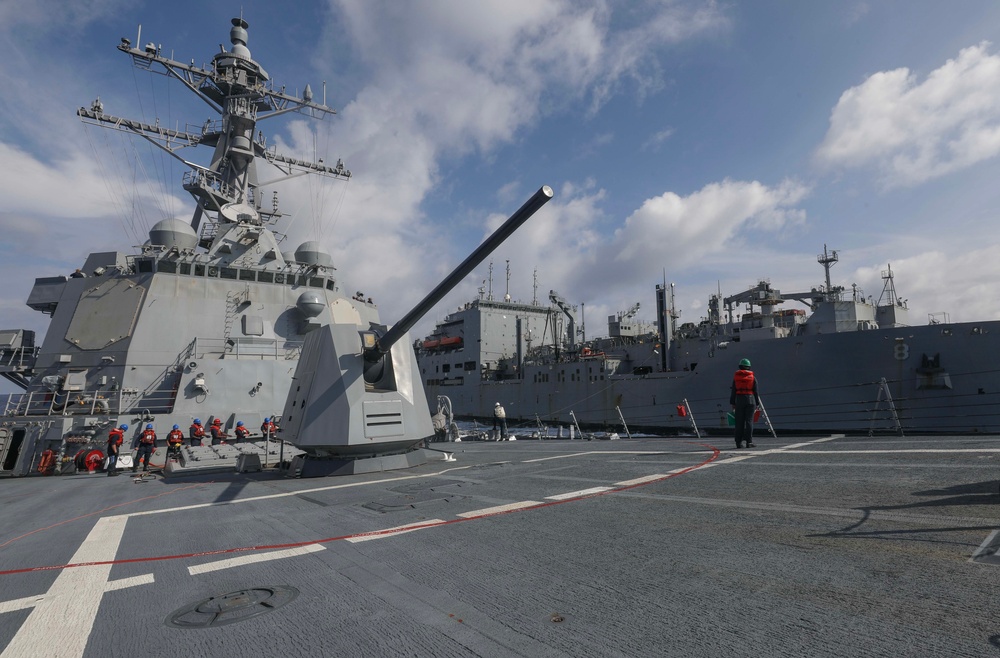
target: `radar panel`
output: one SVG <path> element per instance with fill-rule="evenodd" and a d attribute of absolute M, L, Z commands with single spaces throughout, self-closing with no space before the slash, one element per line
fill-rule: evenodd
<path fill-rule="evenodd" d="M 81 297 L 66 333 L 66 340 L 82 349 L 101 349 L 131 335 L 145 294 L 145 289 L 126 279 L 109 279 L 88 291 Z"/>

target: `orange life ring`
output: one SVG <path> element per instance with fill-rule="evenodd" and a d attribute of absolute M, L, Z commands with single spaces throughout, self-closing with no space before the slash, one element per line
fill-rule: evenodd
<path fill-rule="evenodd" d="M 52 475 L 55 469 L 56 454 L 53 450 L 49 449 L 43 451 L 38 467 L 38 472 L 48 475 Z"/>

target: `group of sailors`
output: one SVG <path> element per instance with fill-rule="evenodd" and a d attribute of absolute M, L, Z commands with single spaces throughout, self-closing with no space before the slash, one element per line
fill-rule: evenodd
<path fill-rule="evenodd" d="M 191 446 L 203 446 L 205 440 L 209 439 L 212 445 L 225 444 L 232 435 L 234 444 L 249 440 L 251 433 L 243 421 L 238 421 L 231 435 L 226 432 L 220 418 L 215 418 L 207 430 L 199 418 L 195 418 L 188 431 L 188 439 Z M 132 468 L 133 474 L 137 471 L 141 461 L 143 473 L 149 471 L 149 461 L 155 449 L 158 438 L 152 423 L 147 423 L 144 430 L 136 435 L 130 447 L 135 453 Z M 119 474 L 116 466 L 120 450 L 124 440 L 124 435 L 130 426 L 124 423 L 110 430 L 107 444 L 108 452 L 107 475 L 111 476 Z M 175 424 L 167 435 L 167 459 L 178 458 L 185 440 L 184 434 L 179 425 Z M 265 417 L 260 429 L 261 435 L 266 441 L 276 436 L 280 428 L 272 417 Z"/>

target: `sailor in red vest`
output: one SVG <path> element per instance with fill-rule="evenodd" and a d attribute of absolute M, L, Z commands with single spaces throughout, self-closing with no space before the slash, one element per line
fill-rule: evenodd
<path fill-rule="evenodd" d="M 225 433 L 221 424 L 221 418 L 215 418 L 210 429 L 211 437 L 212 437 L 211 444 L 216 445 L 225 443 L 224 439 L 230 436 L 226 433 Z"/>
<path fill-rule="evenodd" d="M 155 443 L 157 438 L 152 424 L 147 424 L 145 429 L 135 440 L 132 447 L 138 449 L 132 468 L 133 473 L 137 472 L 139 462 L 143 461 L 143 472 L 147 472 L 149 467 L 149 461 L 155 447 Z"/>
<path fill-rule="evenodd" d="M 178 459 L 180 455 L 181 447 L 183 443 L 183 434 L 178 425 L 175 424 L 167 436 L 168 448 L 168 457 L 172 457 Z"/>
<path fill-rule="evenodd" d="M 238 421 L 234 430 L 235 437 L 237 443 L 244 441 L 248 439 L 250 433 L 249 429 L 245 426 L 243 421 Z"/>
<path fill-rule="evenodd" d="M 733 408 L 735 420 L 735 440 L 737 449 L 742 448 L 745 441 L 747 448 L 756 447 L 752 440 L 754 413 L 759 403 L 759 397 L 756 380 L 749 360 L 745 358 L 739 362 L 739 368 L 735 373 L 731 390 L 730 402 Z"/>
<path fill-rule="evenodd" d="M 107 446 L 108 457 L 107 472 L 107 476 L 115 476 L 119 474 L 116 466 L 120 448 L 123 442 L 124 437 L 124 433 L 128 428 L 128 424 L 123 424 L 118 427 L 114 428 L 110 431 Z"/>
<path fill-rule="evenodd" d="M 269 440 L 273 437 L 275 437 L 277 432 L 280 428 L 276 424 L 270 417 L 266 417 L 261 426 L 261 431 L 265 438 L 265 440 Z"/>
<path fill-rule="evenodd" d="M 189 438 L 191 442 L 191 446 L 202 446 L 202 441 L 205 435 L 205 431 L 199 418 L 195 418 L 189 430 Z"/>

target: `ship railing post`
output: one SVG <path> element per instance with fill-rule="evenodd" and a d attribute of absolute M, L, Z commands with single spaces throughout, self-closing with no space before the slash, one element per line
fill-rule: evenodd
<path fill-rule="evenodd" d="M 626 422 L 620 408 L 620 406 L 616 405 L 616 410 L 622 423 L 624 429 L 628 438 L 630 439 L 632 438 Z"/>
<path fill-rule="evenodd" d="M 687 410 L 687 414 L 689 418 L 692 427 L 696 435 L 696 438 L 700 439 L 701 438 L 699 429 L 698 428 L 691 408 L 687 399 L 685 397 L 682 401 L 685 409 Z"/>
<path fill-rule="evenodd" d="M 772 436 L 777 440 L 777 436 L 767 413 L 766 409 L 763 404 L 762 400 L 758 399 L 758 403 L 767 426 Z"/>
<path fill-rule="evenodd" d="M 584 439 L 584 434 L 581 429 L 577 419 L 574 412 L 571 409 L 570 414 L 573 424 L 570 428 L 571 432 L 571 440 L 573 437 L 572 431 L 574 426 L 581 439 Z"/>
<path fill-rule="evenodd" d="M 878 412 L 880 408 L 883 395 L 884 395 L 896 429 L 900 437 L 904 437 L 903 429 L 886 380 L 883 376 L 879 383 L 879 388 L 875 407 L 873 411 L 869 432 L 869 437 L 872 437 Z"/>

